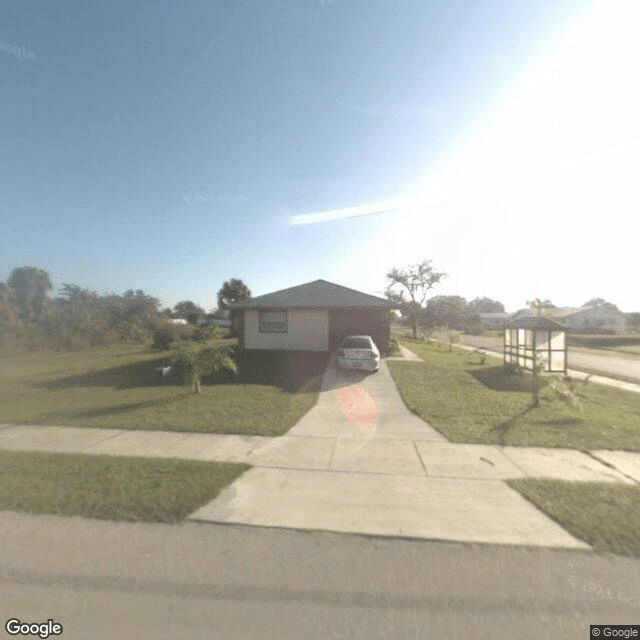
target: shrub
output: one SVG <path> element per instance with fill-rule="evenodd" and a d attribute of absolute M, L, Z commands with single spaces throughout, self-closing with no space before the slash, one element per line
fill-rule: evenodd
<path fill-rule="evenodd" d="M 190 337 L 191 340 L 202 343 L 215 339 L 219 339 L 222 335 L 215 325 L 201 326 L 194 330 Z"/>
<path fill-rule="evenodd" d="M 201 381 L 203 377 L 215 375 L 223 371 L 236 372 L 236 363 L 231 357 L 229 347 L 216 341 L 201 343 L 192 342 L 178 352 L 174 358 L 174 364 L 183 376 L 185 383 L 193 387 L 196 394 L 201 392 Z"/>
<path fill-rule="evenodd" d="M 391 337 L 388 342 L 388 356 L 397 356 L 401 355 L 399 344 L 395 337 Z"/>
<path fill-rule="evenodd" d="M 169 350 L 173 342 L 180 341 L 185 341 L 190 339 L 194 333 L 194 327 L 187 325 L 178 325 L 165 321 L 160 321 L 153 327 L 152 338 L 153 340 L 151 348 L 157 350 Z"/>

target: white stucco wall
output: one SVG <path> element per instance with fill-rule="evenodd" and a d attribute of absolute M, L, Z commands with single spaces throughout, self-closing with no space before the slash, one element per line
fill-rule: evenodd
<path fill-rule="evenodd" d="M 328 310 L 307 310 L 295 309 L 287 310 L 287 331 L 283 333 L 260 333 L 259 328 L 259 310 L 245 310 L 244 319 L 244 349 L 251 349 L 328 351 L 329 339 L 329 315 Z"/>

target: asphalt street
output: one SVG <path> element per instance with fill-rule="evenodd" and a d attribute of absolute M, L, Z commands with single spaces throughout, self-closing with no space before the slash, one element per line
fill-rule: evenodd
<path fill-rule="evenodd" d="M 196 523 L 169 525 L 113 522 L 1 512 L 0 595 L 3 623 L 10 618 L 36 623 L 52 618 L 63 626 L 63 639 L 142 638 L 246 638 L 394 638 L 465 639 L 469 638 L 588 639 L 590 624 L 640 624 L 640 560 L 597 555 L 592 552 L 466 544 Z"/>
<path fill-rule="evenodd" d="M 610 351 L 601 354 L 569 346 L 568 352 L 568 367 L 576 370 L 619 376 L 640 382 L 640 358 L 629 354 L 616 354 Z M 502 353 L 503 345 L 502 339 L 486 336 L 463 335 L 463 344 L 480 348 L 486 348 Z"/>

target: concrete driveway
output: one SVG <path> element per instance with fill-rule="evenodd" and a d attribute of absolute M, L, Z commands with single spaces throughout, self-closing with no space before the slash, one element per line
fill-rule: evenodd
<path fill-rule="evenodd" d="M 337 371 L 332 360 L 326 371 L 318 403 L 286 435 L 254 450 L 247 461 L 256 465 L 209 503 L 190 516 L 192 520 L 340 532 L 493 543 L 589 548 L 544 515 L 503 482 L 503 478 L 527 476 L 525 471 L 496 446 L 455 445 L 406 408 L 384 361 L 376 374 Z M 581 453 L 585 460 L 568 460 L 564 470 L 569 476 L 587 460 L 595 477 L 623 482 L 633 481 Z M 438 469 L 438 478 L 429 474 L 429 468 Z"/>
<path fill-rule="evenodd" d="M 338 372 L 330 361 L 317 404 L 284 436 L 273 438 L 250 436 L 24 425 L 0 425 L 0 449 L 211 460 L 248 463 L 253 467 L 209 503 L 191 515 L 192 520 L 431 539 L 576 548 L 587 547 L 533 507 L 503 481 L 511 478 L 544 477 L 577 481 L 640 483 L 640 453 L 596 451 L 589 454 L 573 450 L 452 443 L 405 407 L 384 360 L 377 374 Z M 404 359 L 417 359 L 409 351 Z"/>

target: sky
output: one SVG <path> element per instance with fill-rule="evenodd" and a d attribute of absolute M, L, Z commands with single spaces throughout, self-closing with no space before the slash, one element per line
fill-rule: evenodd
<path fill-rule="evenodd" d="M 0 22 L 0 223 L 0 281 L 6 281 L 13 268 L 28 265 L 47 270 L 56 290 L 67 282 L 104 293 L 141 289 L 170 306 L 189 299 L 209 310 L 216 307 L 217 291 L 227 279 L 241 278 L 256 296 L 320 278 L 382 296 L 388 271 L 430 259 L 434 267 L 449 274 L 429 295 L 488 296 L 515 312 L 533 298 L 549 299 L 558 306 L 578 306 L 595 297 L 608 299 L 624 311 L 640 311 L 640 189 L 640 85 L 638 81 L 640 1 L 632 0 L 249 0 L 121 1 L 24 0 L 4 7 Z"/>

